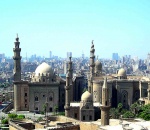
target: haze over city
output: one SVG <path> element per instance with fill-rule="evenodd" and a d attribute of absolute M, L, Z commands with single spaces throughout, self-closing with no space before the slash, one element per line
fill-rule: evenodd
<path fill-rule="evenodd" d="M 73 52 L 73 57 L 77 57 L 81 56 L 82 52 L 89 58 L 89 50 L 91 45 L 91 41 L 94 40 L 94 44 L 96 49 L 95 55 L 99 55 L 99 58 L 111 58 L 113 52 L 117 52 L 120 56 L 124 55 L 128 55 L 137 56 L 141 58 L 145 58 L 150 51 L 150 43 L 149 45 L 150 37 L 149 38 L 150 30 L 150 16 L 149 18 L 150 10 L 150 1 L 146 0 L 145 1 L 137 0 L 125 0 L 127 1 L 113 0 L 114 1 L 109 0 L 105 1 L 105 0 L 98 1 L 98 0 L 91 1 L 81 0 L 71 1 L 67 0 L 63 1 L 59 0 L 43 0 L 45 1 L 37 0 L 28 0 L 24 1 L 14 0 L 9 0 L 5 1 L 0 1 L 0 41 L 1 45 L 0 49 L 0 53 L 4 53 L 8 56 L 13 56 L 12 48 L 14 47 L 14 43 L 17 32 L 20 39 L 22 51 L 21 54 L 23 56 L 35 54 L 48 57 L 49 55 L 49 51 L 53 51 L 53 55 L 57 55 L 61 57 L 66 57 L 66 52 Z"/>

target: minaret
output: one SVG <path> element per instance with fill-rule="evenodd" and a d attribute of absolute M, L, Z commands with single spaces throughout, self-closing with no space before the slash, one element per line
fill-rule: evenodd
<path fill-rule="evenodd" d="M 20 42 L 19 41 L 18 34 L 15 43 L 14 41 L 15 47 L 14 49 L 13 47 L 14 57 L 13 55 L 14 63 L 14 81 L 21 81 L 21 55 L 20 57 L 21 48 L 19 48 Z"/>
<path fill-rule="evenodd" d="M 72 66 L 71 55 L 69 58 L 68 68 L 69 76 L 69 81 L 70 91 L 69 89 L 70 93 L 70 101 L 73 101 L 74 97 L 73 94 L 74 96 L 73 89 L 72 81 L 73 75 L 73 71 Z"/>
<path fill-rule="evenodd" d="M 94 53 L 95 51 L 93 41 L 92 39 L 92 43 L 90 53 L 90 73 L 93 77 L 94 72 L 95 62 L 95 57 Z"/>
<path fill-rule="evenodd" d="M 14 57 L 13 55 L 14 63 L 14 110 L 17 111 L 21 110 L 21 89 L 20 85 L 21 81 L 21 62 L 20 64 L 21 60 L 21 55 L 20 57 L 21 48 L 19 48 L 20 43 L 19 41 L 18 34 L 15 43 L 14 41 L 15 47 L 14 49 L 13 47 Z"/>
<path fill-rule="evenodd" d="M 107 78 L 105 78 L 104 81 L 102 89 L 102 99 L 101 114 L 101 124 L 102 126 L 109 125 L 109 112 L 110 108 L 109 95 L 109 90 L 107 86 Z"/>
<path fill-rule="evenodd" d="M 65 116 L 68 117 L 69 117 L 70 105 L 70 96 L 69 89 L 70 91 L 69 78 L 69 73 L 67 73 L 66 76 L 66 80 L 65 93 L 65 108 L 64 106 L 65 112 Z"/>
<path fill-rule="evenodd" d="M 90 87 L 87 89 L 91 91 L 89 91 L 93 96 L 93 86 L 92 81 L 94 73 L 95 67 L 95 57 L 94 53 L 95 51 L 93 41 L 92 39 L 92 43 L 90 53 L 90 76 L 88 80 L 89 80 L 90 84 L 88 86 Z"/>

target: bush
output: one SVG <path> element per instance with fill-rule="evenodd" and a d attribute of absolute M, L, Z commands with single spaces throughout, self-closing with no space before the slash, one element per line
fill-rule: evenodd
<path fill-rule="evenodd" d="M 65 112 L 58 112 L 57 116 L 58 115 L 60 115 L 65 116 Z"/>
<path fill-rule="evenodd" d="M 25 115 L 19 115 L 15 118 L 18 119 L 24 119 L 25 117 Z"/>
<path fill-rule="evenodd" d="M 38 121 L 42 121 L 43 120 L 42 117 L 40 117 L 36 120 Z"/>
<path fill-rule="evenodd" d="M 9 116 L 8 117 L 12 119 L 16 118 L 17 116 L 17 114 L 11 113 L 7 115 Z"/>
<path fill-rule="evenodd" d="M 8 124 L 8 119 L 4 118 L 6 119 L 2 119 L 1 122 L 3 124 Z"/>
<path fill-rule="evenodd" d="M 138 117 L 143 118 L 145 120 L 150 120 L 150 104 L 143 106 L 142 107 L 140 110 L 140 113 L 139 111 Z"/>
<path fill-rule="evenodd" d="M 135 114 L 130 111 L 128 111 L 123 114 L 123 118 L 134 118 L 135 116 Z"/>

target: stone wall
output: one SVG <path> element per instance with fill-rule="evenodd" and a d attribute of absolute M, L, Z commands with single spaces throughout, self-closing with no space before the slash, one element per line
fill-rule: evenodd
<path fill-rule="evenodd" d="M 31 123 L 26 123 L 26 121 L 9 121 L 9 129 L 12 130 L 30 130 L 35 129 L 35 128 L 34 124 L 30 122 Z"/>

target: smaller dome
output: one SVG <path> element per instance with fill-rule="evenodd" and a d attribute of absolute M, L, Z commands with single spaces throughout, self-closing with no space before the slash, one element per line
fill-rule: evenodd
<path fill-rule="evenodd" d="M 95 63 L 95 66 L 99 68 L 102 68 L 102 64 L 98 59 Z"/>
<path fill-rule="evenodd" d="M 91 93 L 90 93 L 87 91 L 83 93 L 81 97 L 81 101 L 92 101 L 92 97 Z"/>
<path fill-rule="evenodd" d="M 118 76 L 121 76 L 126 77 L 126 73 L 125 69 L 121 68 L 118 72 Z"/>

